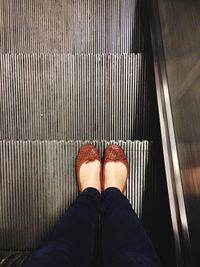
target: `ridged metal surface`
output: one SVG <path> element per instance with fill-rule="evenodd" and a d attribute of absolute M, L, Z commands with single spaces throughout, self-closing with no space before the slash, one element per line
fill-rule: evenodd
<path fill-rule="evenodd" d="M 5 54 L 0 56 L 0 139 L 38 139 L 43 140 L 47 139 L 72 140 L 99 140 L 103 139 L 108 140 L 120 140 L 149 139 L 150 122 L 149 117 L 150 111 L 150 107 L 146 77 L 146 68 L 144 59 L 142 54 L 102 55 L 43 54 L 39 55 Z"/>
<path fill-rule="evenodd" d="M 71 204 L 78 194 L 75 172 L 75 158 L 78 150 L 84 142 L 80 141 L 0 141 L 0 230 L 1 234 L 0 243 L 0 251 L 10 250 L 27 251 L 34 249 L 38 244 L 41 239 L 64 212 L 67 207 Z M 139 217 L 142 218 L 143 208 L 145 205 L 145 195 L 149 193 L 147 184 L 155 182 L 152 176 L 152 144 L 146 141 L 140 142 L 138 141 L 130 142 L 119 141 L 118 143 L 124 148 L 130 164 L 130 176 L 126 193 L 125 193 Z M 108 144 L 117 142 L 97 141 L 92 141 L 99 149 L 101 153 Z M 149 199 L 147 204 L 150 205 Z"/>
<path fill-rule="evenodd" d="M 18 267 L 22 266 L 22 265 L 25 260 L 31 253 L 31 252 L 22 251 L 24 252 L 11 251 L 9 253 L 8 251 L 6 252 L 0 252 L 0 266 L 3 267 Z"/>
<path fill-rule="evenodd" d="M 137 17 L 136 10 L 136 3 L 141 2 L 138 0 L 62 0 L 9 0 L 0 0 L 0 52 L 7 53 L 7 52 L 18 53 L 18 52 L 27 53 L 43 52 L 47 53 L 51 52 L 74 53 L 128 53 L 133 51 L 133 47 L 139 42 L 140 34 L 140 21 Z"/>

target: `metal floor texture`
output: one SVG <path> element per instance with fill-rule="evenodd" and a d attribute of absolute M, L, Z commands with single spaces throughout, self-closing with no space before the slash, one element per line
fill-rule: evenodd
<path fill-rule="evenodd" d="M 1 39 L 0 46 L 0 52 L 7 53 L 68 53 L 125 53 L 130 52 L 140 39 L 140 30 L 139 19 L 135 13 L 137 0 L 45 0 L 0 0 L 0 19 L 1 17 L 0 30 Z"/>
<path fill-rule="evenodd" d="M 0 175 L 1 179 L 0 188 L 0 225 L 1 233 L 0 246 L 1 250 L 0 255 L 5 264 L 14 261 L 21 261 L 28 255 L 27 253 L 37 247 L 42 238 L 61 216 L 76 197 L 78 193 L 75 175 L 75 157 L 81 145 L 91 141 L 0 141 Z M 99 150 L 102 156 L 105 147 L 111 143 L 116 143 L 123 147 L 130 164 L 130 173 L 126 192 L 125 192 L 139 218 L 142 219 L 144 205 L 148 205 L 148 197 L 144 197 L 148 193 L 149 183 L 153 183 L 151 179 L 153 170 L 152 161 L 152 144 L 147 141 L 139 142 L 141 141 L 121 141 L 117 142 L 113 141 L 95 141 L 93 142 Z M 11 249 L 11 253 L 7 252 Z"/>
<path fill-rule="evenodd" d="M 141 54 L 134 54 L 86 55 L 58 54 L 38 54 L 26 55 L 23 54 L 17 55 L 4 54 L 0 56 L 0 68 L 1 72 L 0 81 L 0 123 L 1 127 L 0 132 L 0 139 L 41 140 L 47 139 L 72 140 L 121 140 L 147 139 L 150 127 L 149 118 L 150 108 L 148 100 L 148 86 L 146 80 L 146 70 L 144 58 Z"/>
<path fill-rule="evenodd" d="M 139 12 L 142 0 L 28 0 L 0 0 L 0 215 L 0 266 L 20 267 L 23 260 L 38 244 L 41 239 L 64 212 L 78 194 L 74 168 L 76 154 L 81 145 L 87 142 L 92 142 L 98 147 L 101 153 L 109 143 L 118 143 L 124 148 L 130 164 L 130 175 L 126 195 L 139 217 L 143 221 L 145 207 L 151 204 L 149 189 L 156 186 L 153 171 L 154 160 L 153 145 L 151 138 L 151 107 L 149 97 L 151 89 L 148 80 L 148 71 L 145 56 L 143 52 L 143 37 Z"/>
<path fill-rule="evenodd" d="M 0 208 L 1 214 L 0 223 L 0 227 L 2 231 L 0 243 L 0 247 L 5 250 L 11 249 L 16 250 L 30 250 L 36 247 L 41 239 L 41 235 L 47 232 L 54 224 L 76 197 L 78 193 L 75 172 L 75 161 L 76 155 L 81 145 L 88 142 L 75 141 L 0 141 L 0 174 L 2 178 L 0 190 L 0 195 L 1 203 Z M 146 183 L 152 171 L 151 152 L 151 144 L 146 141 L 142 142 L 136 141 L 119 141 L 118 143 L 123 147 L 130 162 L 130 174 L 126 194 L 139 217 L 142 218 L 143 194 Z M 102 155 L 105 147 L 109 144 L 117 142 L 98 141 L 92 142 L 96 145 Z M 14 231 L 17 225 L 18 231 Z"/>

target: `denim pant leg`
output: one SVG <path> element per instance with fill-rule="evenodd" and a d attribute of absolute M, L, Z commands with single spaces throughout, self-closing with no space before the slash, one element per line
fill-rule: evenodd
<path fill-rule="evenodd" d="M 103 256 L 104 266 L 123 267 L 156 267 L 160 266 L 158 258 L 151 243 L 138 218 L 127 199 L 118 189 L 114 188 L 108 188 L 103 192 L 101 197 L 103 214 L 102 221 L 102 242 Z"/>
<path fill-rule="evenodd" d="M 23 267 L 49 267 L 51 266 L 62 267 L 66 266 L 71 267 L 86 267 L 90 266 L 92 260 L 94 247 L 96 228 L 96 223 L 98 219 L 100 200 L 100 194 L 97 189 L 92 188 L 88 188 L 81 193 L 67 211 L 61 219 L 56 225 L 49 233 L 37 250 L 30 256 L 24 264 Z"/>

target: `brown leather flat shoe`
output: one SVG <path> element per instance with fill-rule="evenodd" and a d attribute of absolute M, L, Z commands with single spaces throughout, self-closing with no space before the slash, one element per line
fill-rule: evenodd
<path fill-rule="evenodd" d="M 96 147 L 92 144 L 84 144 L 80 149 L 76 158 L 76 169 L 77 179 L 79 190 L 81 193 L 82 191 L 80 180 L 80 168 L 83 163 L 98 160 L 101 164 L 101 159 L 99 155 L 99 153 Z M 100 171 L 100 184 L 102 184 L 101 178 L 102 174 L 101 176 L 102 171 Z"/>
<path fill-rule="evenodd" d="M 123 163 L 126 167 L 127 171 L 127 174 L 124 186 L 122 192 L 124 192 L 126 188 L 127 184 L 127 182 L 129 171 L 129 166 L 128 161 L 125 154 L 123 148 L 118 145 L 114 144 L 111 144 L 105 149 L 104 154 L 103 169 L 103 173 L 102 184 L 103 184 L 102 188 L 104 188 L 105 174 L 105 167 L 106 163 L 111 162 L 119 162 Z"/>

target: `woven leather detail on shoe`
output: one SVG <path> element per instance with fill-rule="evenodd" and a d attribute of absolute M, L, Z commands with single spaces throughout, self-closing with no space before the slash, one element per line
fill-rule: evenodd
<path fill-rule="evenodd" d="M 119 161 L 126 165 L 128 171 L 129 167 L 129 165 L 125 154 L 123 149 L 119 146 L 115 144 L 113 144 L 109 145 L 105 150 L 104 155 L 104 164 L 111 161 Z"/>
<path fill-rule="evenodd" d="M 79 189 L 79 191 L 83 191 L 81 190 L 80 175 L 80 168 L 83 163 L 97 160 L 101 162 L 101 159 L 99 155 L 99 152 L 95 146 L 91 144 L 84 144 L 80 149 L 76 158 L 76 170 L 77 178 Z"/>
<path fill-rule="evenodd" d="M 123 192 L 124 192 L 127 184 L 127 181 L 129 173 L 129 166 L 127 158 L 124 151 L 120 146 L 115 144 L 111 144 L 105 149 L 104 154 L 103 171 L 103 180 L 102 184 L 104 185 L 105 177 L 104 175 L 105 171 L 105 164 L 109 162 L 119 162 L 123 163 L 126 167 L 127 171 L 127 175 L 125 181 L 124 187 L 122 191 Z"/>

